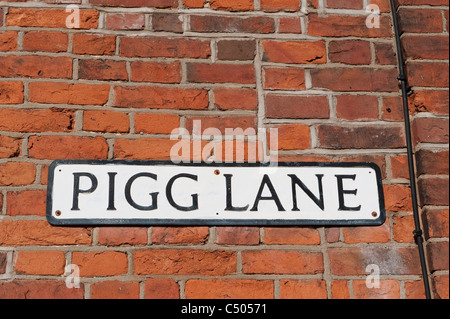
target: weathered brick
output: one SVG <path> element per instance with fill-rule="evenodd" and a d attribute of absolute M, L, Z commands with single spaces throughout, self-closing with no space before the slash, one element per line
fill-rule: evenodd
<path fill-rule="evenodd" d="M 27 51 L 36 52 L 42 51 L 45 52 L 52 52 L 56 53 L 61 52 L 66 52 L 68 48 L 68 34 L 62 32 L 56 31 L 31 31 L 24 34 L 23 43 L 23 50 Z"/>
<path fill-rule="evenodd" d="M 45 216 L 46 210 L 46 191 L 36 190 L 28 190 L 24 191 L 7 192 L 7 214 L 11 216 L 30 215 Z"/>
<path fill-rule="evenodd" d="M 324 269 L 322 253 L 310 252 L 306 252 L 295 250 L 261 250 L 259 251 L 246 251 L 242 252 L 242 261 L 243 273 L 248 274 L 313 274 L 322 273 Z"/>
<path fill-rule="evenodd" d="M 209 105 L 208 95 L 208 91 L 203 89 L 178 88 L 174 87 L 167 88 L 163 87 L 123 87 L 117 86 L 114 88 L 115 96 L 115 100 L 114 105 L 118 107 L 137 108 L 163 109 L 196 110 L 207 109 Z"/>
<path fill-rule="evenodd" d="M 145 25 L 145 15 L 141 14 L 123 13 L 118 14 L 112 13 L 108 13 L 106 16 L 105 25 L 107 29 L 114 30 L 140 30 L 144 29 Z"/>
<path fill-rule="evenodd" d="M 45 109 L 40 110 L 36 109 L 0 109 L 0 130 L 16 132 L 67 132 L 73 130 L 74 120 L 74 116 L 72 111 L 57 109 Z"/>
<path fill-rule="evenodd" d="M 111 7 L 143 7 L 166 8 L 175 8 L 179 5 L 177 0 L 89 0 L 89 3 L 95 5 Z"/>
<path fill-rule="evenodd" d="M 213 90 L 214 94 L 214 103 L 217 108 L 221 110 L 256 110 L 258 106 L 258 98 L 256 90 L 248 88 L 216 88 Z"/>
<path fill-rule="evenodd" d="M 110 86 L 106 84 L 104 85 L 94 85 L 81 83 L 71 84 L 60 82 L 33 82 L 29 84 L 29 101 L 37 103 L 54 104 L 91 105 L 103 105 L 108 102 L 109 96 Z"/>
<path fill-rule="evenodd" d="M 267 107 L 266 115 L 270 118 L 302 119 L 313 118 L 329 118 L 330 114 L 327 96 L 284 95 L 278 94 L 268 94 L 265 99 L 266 109 Z"/>
<path fill-rule="evenodd" d="M 83 299 L 84 295 L 84 284 L 80 284 L 80 288 L 67 288 L 64 280 L 59 281 L 55 280 L 40 279 L 38 280 L 28 280 L 24 279 L 17 280 L 6 282 L 0 282 L 0 298 L 3 299 Z"/>
<path fill-rule="evenodd" d="M 66 136 L 32 136 L 29 138 L 28 151 L 30 157 L 40 159 L 77 159 L 106 159 L 108 152 L 108 146 L 104 138 L 98 136 L 94 138 L 88 137 Z"/>
<path fill-rule="evenodd" d="M 282 63 L 311 64 L 322 64 L 327 62 L 326 51 L 326 46 L 324 41 L 277 41 L 267 40 L 262 42 L 263 48 L 264 50 L 263 61 L 269 62 Z"/>
<path fill-rule="evenodd" d="M 260 240 L 259 229 L 258 227 L 227 227 L 216 227 L 216 236 L 215 243 L 221 245 L 255 245 L 259 244 Z"/>
<path fill-rule="evenodd" d="M 104 276 L 112 276 L 126 274 L 128 271 L 128 263 L 127 254 L 123 252 L 111 251 L 102 251 L 98 252 L 72 252 L 72 263 L 77 265 L 79 268 L 81 277 Z"/>
<path fill-rule="evenodd" d="M 28 56 L 24 55 L 18 56 L 9 55 L 0 57 L 0 77 L 18 77 L 41 78 L 62 78 L 67 79 L 72 78 L 72 59 L 69 57 Z"/>
<path fill-rule="evenodd" d="M 11 220 L 5 220 L 0 222 L 0 244 L 8 246 L 14 246 L 37 245 L 41 246 L 64 245 L 88 245 L 92 242 L 91 229 L 87 228 L 75 227 L 68 228 L 51 226 L 47 221 L 39 220 L 19 220 L 15 221 Z"/>
<path fill-rule="evenodd" d="M 256 42 L 253 40 L 222 40 L 217 43 L 217 51 L 218 49 L 217 58 L 220 60 L 253 60 L 255 56 L 256 52 Z"/>
<path fill-rule="evenodd" d="M 151 240 L 153 244 L 205 244 L 209 236 L 209 231 L 208 227 L 153 227 L 152 230 Z"/>
<path fill-rule="evenodd" d="M 230 83 L 251 84 L 255 83 L 255 73 L 254 66 L 249 64 L 242 65 L 242 64 L 234 65 L 236 64 L 226 64 L 222 63 L 218 64 L 188 63 L 187 66 L 187 81 L 195 83 Z"/>
<path fill-rule="evenodd" d="M 36 169 L 35 164 L 30 163 L 26 162 L 8 162 L 0 164 L 0 186 L 12 186 L 27 185 L 31 184 L 35 181 L 36 175 Z"/>
<path fill-rule="evenodd" d="M 380 280 L 380 287 L 375 289 L 368 288 L 365 280 L 354 280 L 353 285 L 354 299 L 400 299 L 400 283 L 396 280 Z"/>
<path fill-rule="evenodd" d="M 170 134 L 176 129 L 180 127 L 180 117 L 174 114 L 156 113 L 138 113 L 134 115 L 135 131 L 137 133 L 160 134 Z"/>
<path fill-rule="evenodd" d="M 97 238 L 98 243 L 102 245 L 113 246 L 130 246 L 128 245 L 136 246 L 143 245 L 147 244 L 147 228 L 141 227 L 100 227 Z"/>
<path fill-rule="evenodd" d="M 9 158 L 16 157 L 20 156 L 21 152 L 21 149 L 22 141 L 20 138 L 16 138 L 7 136 L 0 136 L 0 158 Z"/>
<path fill-rule="evenodd" d="M 20 104 L 24 102 L 24 87 L 22 82 L 8 81 L 9 82 L 4 81 L 6 82 L 0 82 L 0 104 Z"/>
<path fill-rule="evenodd" d="M 145 281 L 144 290 L 144 299 L 180 299 L 180 288 L 177 282 L 172 279 L 166 278 L 149 278 Z"/>
<path fill-rule="evenodd" d="M 113 81 L 116 80 L 128 80 L 128 75 L 126 69 L 126 61 L 104 60 L 86 60 L 82 59 L 84 60 L 79 60 L 79 69 L 78 74 L 80 79 Z"/>
<path fill-rule="evenodd" d="M 127 282 L 115 280 L 116 281 L 106 281 L 94 283 L 91 286 L 91 299 L 139 299 L 139 294 L 140 288 L 138 282 Z"/>
<path fill-rule="evenodd" d="M 371 60 L 371 53 L 370 42 L 366 41 L 356 40 L 345 40 L 341 41 L 330 41 L 328 48 L 328 55 L 331 62 L 342 63 L 346 64 L 359 65 L 370 64 Z"/>
<path fill-rule="evenodd" d="M 60 275 L 64 274 L 64 270 L 66 262 L 64 252 L 60 251 L 18 251 L 16 254 L 14 269 L 17 273 L 21 274 L 34 275 Z"/>
<path fill-rule="evenodd" d="M 313 228 L 287 227 L 280 228 L 274 227 L 265 227 L 262 242 L 269 245 L 319 245 L 321 241 L 320 239 L 320 235 L 317 229 Z"/>
<path fill-rule="evenodd" d="M 192 15 L 190 18 L 190 23 L 191 31 L 198 32 L 220 32 L 229 33 L 240 32 L 262 34 L 267 34 L 275 32 L 275 22 L 273 18 L 267 17 L 231 17 L 207 15 L 207 16 Z"/>
<path fill-rule="evenodd" d="M 283 299 L 327 299 L 327 293 L 326 282 L 323 280 L 317 280 L 313 279 L 309 280 L 286 280 L 282 279 L 284 280 L 280 280 L 280 298 Z"/>
<path fill-rule="evenodd" d="M 179 58 L 208 58 L 211 54 L 210 41 L 186 38 L 139 37 L 138 37 L 120 37 L 120 55 L 127 57 L 138 57 L 147 58 L 156 57 Z"/>
<path fill-rule="evenodd" d="M 73 47 L 72 51 L 76 54 L 87 55 L 111 55 L 115 54 L 116 46 L 116 37 L 113 35 L 104 35 L 88 34 L 78 33 L 73 35 Z"/>
<path fill-rule="evenodd" d="M 186 282 L 185 294 L 188 299 L 272 299 L 274 295 L 273 291 L 274 285 L 273 281 L 269 280 L 234 279 L 211 279 L 207 280 L 197 279 L 191 279 Z"/>
<path fill-rule="evenodd" d="M 165 63 L 157 62 L 149 62 L 137 61 L 131 63 L 131 81 L 140 82 L 165 83 L 180 83 L 182 77 L 181 74 L 181 64 L 178 62 Z"/>
<path fill-rule="evenodd" d="M 184 250 L 166 249 L 152 249 L 150 250 L 142 250 L 134 252 L 134 270 L 136 275 L 150 274 L 155 275 L 192 275 L 215 276 L 221 276 L 236 273 L 237 256 L 235 252 L 220 250 L 213 251 L 203 250 L 194 250 L 188 249 Z"/>
<path fill-rule="evenodd" d="M 6 25 L 9 26 L 32 27 L 55 28 L 67 28 L 66 21 L 71 12 L 66 12 L 66 9 L 46 9 L 24 8 L 10 8 L 6 17 Z M 97 28 L 98 24 L 99 12 L 95 10 L 80 10 L 79 29 L 93 29 Z"/>

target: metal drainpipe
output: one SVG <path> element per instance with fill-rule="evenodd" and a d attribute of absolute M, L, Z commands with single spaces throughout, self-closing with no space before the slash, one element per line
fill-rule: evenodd
<path fill-rule="evenodd" d="M 414 161 L 413 150 L 411 139 L 411 129 L 409 116 L 408 97 L 409 90 L 408 89 L 407 80 L 402 53 L 402 47 L 398 22 L 398 18 L 395 5 L 394 0 L 390 0 L 390 4 L 391 6 L 397 51 L 399 74 L 398 80 L 399 80 L 401 84 L 405 131 L 405 135 L 407 146 L 408 160 L 410 183 L 415 229 L 413 232 L 418 247 L 422 272 L 423 282 L 424 282 L 426 298 L 431 300 L 430 286 L 425 254 L 423 244 L 423 232 L 421 228 L 418 206 Z"/>

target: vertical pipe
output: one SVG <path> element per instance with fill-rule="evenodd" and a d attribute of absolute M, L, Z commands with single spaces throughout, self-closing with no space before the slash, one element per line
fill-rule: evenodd
<path fill-rule="evenodd" d="M 418 247 L 423 279 L 425 290 L 426 298 L 431 300 L 430 286 L 425 254 L 423 244 L 423 234 L 420 223 L 420 218 L 418 208 L 416 181 L 414 166 L 414 160 L 412 143 L 411 138 L 411 129 L 409 116 L 408 97 L 408 92 L 407 81 L 402 53 L 403 53 L 398 22 L 398 18 L 394 0 L 390 0 L 397 50 L 399 73 L 398 81 L 399 80 L 401 84 L 405 131 L 405 135 L 407 147 L 409 172 L 410 183 L 415 229 L 413 232 Z"/>

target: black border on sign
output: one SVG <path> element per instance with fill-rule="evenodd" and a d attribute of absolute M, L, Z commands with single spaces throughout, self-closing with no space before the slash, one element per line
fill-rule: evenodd
<path fill-rule="evenodd" d="M 379 166 L 374 163 L 364 162 L 365 163 L 347 162 L 278 162 L 277 167 L 368 167 L 374 169 L 376 176 L 378 191 L 380 214 L 377 219 L 345 220 L 308 220 L 304 219 L 294 220 L 275 219 L 267 220 L 251 220 L 203 219 L 184 219 L 180 220 L 172 219 L 153 219 L 149 218 L 143 219 L 58 219 L 53 217 L 52 212 L 52 205 L 53 201 L 52 194 L 55 168 L 59 165 L 74 164 L 101 165 L 126 165 L 159 166 L 165 165 L 210 167 L 219 169 L 222 167 L 271 167 L 271 163 L 185 163 L 175 164 L 170 161 L 138 160 L 55 160 L 50 165 L 48 171 L 47 200 L 46 214 L 47 220 L 51 225 L 58 226 L 381 226 L 385 221 L 386 217 L 383 188 L 381 173 Z"/>

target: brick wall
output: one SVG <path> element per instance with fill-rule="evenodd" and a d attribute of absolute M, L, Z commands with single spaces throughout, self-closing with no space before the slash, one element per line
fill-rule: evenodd
<path fill-rule="evenodd" d="M 379 28 L 366 28 L 368 0 L 84 0 L 6 1 L 0 3 L 0 298 L 384 298 L 424 298 L 424 291 L 417 248 L 412 233 L 414 227 L 408 175 L 395 43 L 389 0 L 370 1 L 381 9 Z M 382 170 L 387 212 L 386 223 L 377 227 L 53 227 L 45 219 L 47 171 L 53 159 L 170 159 L 170 131 L 181 126 L 190 130 L 195 119 L 201 119 L 203 127 L 279 128 L 279 159 L 285 161 L 369 161 L 378 164 Z M 409 82 L 413 90 L 410 101 L 421 213 L 426 237 L 426 249 L 434 298 L 448 298 L 448 20 L 448 2 L 441 0 L 398 0 L 399 14 Z M 77 264 L 81 274 L 81 288 L 66 288 L 66 265 Z M 371 289 L 366 286 L 367 266 L 374 264 L 380 268 L 380 288 Z M 80 10 L 79 28 L 69 28 L 65 20 L 73 11 L 65 12 L 68 4 L 77 4 Z"/>

